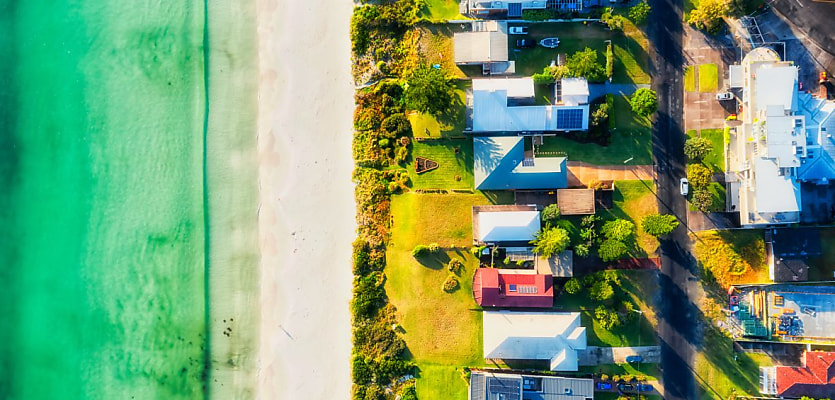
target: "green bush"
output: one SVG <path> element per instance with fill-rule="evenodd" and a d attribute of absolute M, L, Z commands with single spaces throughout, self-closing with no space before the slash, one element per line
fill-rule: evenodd
<path fill-rule="evenodd" d="M 541 213 L 541 217 L 542 221 L 545 225 L 549 225 L 549 224 L 553 225 L 560 217 L 560 210 L 557 204 L 551 204 L 546 206 Z"/>
<path fill-rule="evenodd" d="M 458 289 L 459 287 L 459 282 L 457 278 L 454 274 L 449 274 L 443 284 L 442 289 L 445 292 L 450 293 Z"/>
<path fill-rule="evenodd" d="M 711 183 L 712 179 L 712 172 L 707 168 L 701 164 L 697 164 L 687 164 L 687 178 L 689 183 L 694 189 L 705 188 Z"/>
<path fill-rule="evenodd" d="M 481 252 L 487 247 L 485 246 L 475 246 L 470 249 L 470 253 L 474 256 L 476 257 L 480 257 L 481 256 Z"/>
<path fill-rule="evenodd" d="M 382 121 L 380 126 L 385 131 L 393 138 L 411 135 L 411 124 L 407 116 L 403 113 L 396 113 L 389 116 Z"/>
<path fill-rule="evenodd" d="M 451 272 L 456 274 L 462 270 L 464 266 L 464 264 L 462 260 L 458 258 L 451 258 L 447 265 L 447 269 Z"/>
<path fill-rule="evenodd" d="M 431 252 L 428 246 L 419 244 L 414 247 L 412 251 L 412 256 L 414 257 L 418 257 L 426 255 L 430 253 L 432 253 Z"/>
<path fill-rule="evenodd" d="M 606 238 L 617 241 L 626 242 L 634 238 L 635 230 L 635 225 L 630 221 L 623 219 L 618 219 L 606 222 L 602 227 L 601 231 Z"/>
<path fill-rule="evenodd" d="M 641 222 L 641 227 L 644 232 L 655 237 L 661 237 L 670 234 L 674 229 L 678 227 L 679 222 L 674 215 L 666 215 L 652 214 L 644 217 Z"/>
<path fill-rule="evenodd" d="M 546 258 L 564 251 L 570 241 L 569 233 L 564 229 L 557 227 L 541 229 L 537 234 L 535 239 L 530 243 L 534 245 L 533 253 L 542 255 Z"/>
<path fill-rule="evenodd" d="M 451 108 L 457 98 L 455 92 L 456 88 L 452 79 L 450 79 L 442 69 L 438 69 L 432 68 L 426 65 L 421 65 L 407 78 L 407 87 L 404 94 L 404 99 L 406 104 L 409 109 L 421 112 L 435 115 L 439 115 Z"/>
<path fill-rule="evenodd" d="M 379 147 L 383 148 L 388 147 L 390 143 L 389 140 L 390 139 L 384 138 L 382 140 L 381 138 L 378 142 Z"/>
<path fill-rule="evenodd" d="M 529 21 L 543 21 L 553 19 L 556 15 L 550 10 L 527 9 L 522 11 L 522 19 Z"/>
<path fill-rule="evenodd" d="M 602 327 L 607 330 L 620 326 L 622 322 L 617 312 L 606 307 L 600 304 L 595 310 L 595 318 Z"/>
<path fill-rule="evenodd" d="M 371 382 L 373 378 L 373 373 L 371 368 L 365 358 L 359 354 L 355 354 L 352 359 L 352 379 L 353 383 L 361 385 L 367 384 Z"/>
<path fill-rule="evenodd" d="M 597 301 L 606 301 L 610 299 L 614 296 L 614 289 L 610 283 L 604 280 L 601 280 L 594 283 L 590 289 L 589 294 L 590 298 Z"/>
<path fill-rule="evenodd" d="M 400 400 L 418 400 L 418 398 L 415 387 L 414 385 L 407 385 L 401 390 L 400 395 Z"/>
<path fill-rule="evenodd" d="M 713 198 L 709 190 L 703 187 L 698 187 L 693 190 L 692 196 L 690 200 L 694 207 L 703 212 L 710 212 L 712 208 L 713 204 Z"/>
<path fill-rule="evenodd" d="M 355 277 L 354 281 L 353 298 L 351 304 L 352 314 L 357 318 L 372 318 L 377 310 L 385 304 L 385 295 L 383 287 L 383 276 L 381 272 L 374 272 L 366 276 L 361 276 Z"/>
<path fill-rule="evenodd" d="M 435 243 L 430 243 L 428 246 L 428 250 L 433 253 L 439 252 L 440 248 L 439 244 Z"/>
<path fill-rule="evenodd" d="M 609 115 L 609 107 L 607 103 L 603 103 L 596 106 L 591 114 L 590 121 L 590 125 L 593 127 L 602 127 L 608 125 Z"/>
<path fill-rule="evenodd" d="M 710 141 L 704 138 L 700 137 L 696 137 L 686 140 L 684 147 L 684 152 L 687 157 L 692 161 L 701 161 L 706 155 L 710 153 L 712 149 L 712 145 Z"/>
<path fill-rule="evenodd" d="M 576 278 L 572 278 L 568 280 L 564 286 L 565 291 L 570 294 L 575 294 L 579 293 L 582 288 L 580 281 Z"/>
<path fill-rule="evenodd" d="M 590 254 L 590 246 L 586 244 L 579 244 L 575 246 L 574 247 L 574 254 L 578 256 L 578 257 L 585 258 L 589 256 Z"/>
<path fill-rule="evenodd" d="M 402 147 L 398 147 L 395 151 L 395 161 L 397 164 L 401 164 L 405 163 L 408 158 L 409 154 L 410 151 L 408 147 L 406 147 L 400 146 Z"/>
<path fill-rule="evenodd" d="M 609 80 L 611 80 L 613 76 L 613 69 L 614 59 L 612 45 L 607 43 L 606 54 L 606 75 Z"/>
<path fill-rule="evenodd" d="M 646 20 L 651 12 L 651 8 L 649 4 L 645 1 L 641 1 L 635 5 L 630 8 L 628 14 L 630 19 L 637 25 L 643 24 Z"/>
<path fill-rule="evenodd" d="M 531 75 L 535 85 L 536 84 L 541 85 L 552 84 L 556 81 L 555 80 L 554 76 L 549 73 L 545 72 L 541 73 L 538 73 Z"/>
<path fill-rule="evenodd" d="M 696 29 L 703 30 L 712 35 L 714 35 L 720 32 L 724 24 L 723 18 L 728 14 L 728 4 L 726 0 L 700 0 L 698 7 L 690 12 L 687 22 L 695 27 Z"/>
<path fill-rule="evenodd" d="M 633 111 L 638 115 L 643 117 L 647 117 L 656 112 L 658 107 L 658 101 L 656 92 L 647 88 L 638 88 L 633 94 L 630 99 L 630 104 Z"/>
<path fill-rule="evenodd" d="M 598 250 L 598 254 L 603 262 L 608 262 L 620 259 L 627 255 L 628 251 L 628 248 L 626 244 L 620 241 L 610 239 L 606 239 L 600 246 Z"/>
<path fill-rule="evenodd" d="M 567 57 L 566 65 L 572 76 L 585 78 L 589 81 L 596 82 L 600 82 L 604 80 L 605 76 L 604 66 L 601 65 L 598 59 L 598 54 L 596 50 L 586 47 L 584 50 L 578 51 Z"/>

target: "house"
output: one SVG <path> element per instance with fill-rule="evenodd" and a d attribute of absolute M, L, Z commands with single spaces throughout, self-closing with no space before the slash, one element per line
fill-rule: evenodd
<path fill-rule="evenodd" d="M 580 312 L 527 312 L 505 311 L 483 311 L 483 353 L 486 360 L 542 360 L 548 362 L 550 371 L 578 371 L 578 356 L 577 351 L 586 349 L 586 329 L 580 325 Z"/>
<path fill-rule="evenodd" d="M 471 25 L 472 31 L 455 33 L 453 39 L 454 62 L 458 65 L 482 65 L 484 74 L 510 74 L 515 73 L 515 61 L 509 61 L 508 52 L 508 42 L 507 23 L 498 21 L 473 21 Z"/>
<path fill-rule="evenodd" d="M 531 77 L 523 78 L 506 78 L 472 79 L 472 122 L 470 130 L 475 133 L 529 133 L 583 131 L 588 130 L 589 116 L 589 106 L 588 102 L 589 92 L 587 81 L 583 78 L 564 78 L 555 84 L 554 95 L 555 105 L 536 105 L 534 83 Z"/>
<path fill-rule="evenodd" d="M 822 251 L 819 230 L 814 228 L 796 228 L 786 229 L 772 229 L 766 230 L 766 252 L 769 269 L 769 278 L 775 282 L 783 282 L 804 281 L 808 280 L 809 265 L 807 263 L 808 258 L 822 255 Z"/>
<path fill-rule="evenodd" d="M 486 307 L 516 307 L 549 308 L 553 306 L 553 277 L 549 274 L 538 274 L 533 270 L 525 270 L 486 268 L 478 268 L 474 274 L 473 283 L 473 296 L 478 305 Z"/>
<path fill-rule="evenodd" d="M 563 188 L 567 187 L 567 169 L 565 157 L 535 157 L 533 153 L 530 138 L 502 136 L 503 137 L 474 137 L 473 141 L 474 151 L 474 185 L 476 190 L 541 190 Z"/>
<path fill-rule="evenodd" d="M 742 88 L 741 114 L 739 122 L 729 124 L 731 158 L 726 171 L 726 180 L 729 184 L 732 208 L 740 212 L 740 222 L 743 227 L 759 227 L 800 223 L 802 210 L 801 191 L 803 185 L 831 187 L 830 183 L 835 177 L 835 141 L 829 133 L 835 131 L 835 102 L 813 98 L 810 94 L 798 91 L 798 68 L 790 62 L 780 60 L 776 52 L 765 47 L 752 50 L 743 60 L 742 65 L 731 66 L 731 88 Z"/>
<path fill-rule="evenodd" d="M 508 18 L 521 18 L 523 10 L 539 10 L 550 9 L 555 10 L 578 11 L 582 10 L 583 6 L 583 0 L 525 0 L 503 1 L 475 0 L 464 0 L 459 8 L 462 14 L 478 18 L 505 16 Z"/>
<path fill-rule="evenodd" d="M 486 371 L 472 371 L 470 375 L 470 383 L 468 400 L 588 400 L 593 399 L 594 389 L 594 383 L 593 379 L 573 378 L 524 374 L 497 373 Z"/>
<path fill-rule="evenodd" d="M 530 247 L 530 243 L 535 237 L 541 226 L 540 213 L 535 206 L 513 205 L 489 205 L 487 206 L 473 206 L 473 236 L 475 245 L 492 245 L 504 247 Z"/>
<path fill-rule="evenodd" d="M 781 397 L 796 398 L 807 396 L 815 398 L 827 398 L 835 395 L 835 352 L 806 351 L 804 354 L 803 365 L 799 367 L 783 366 L 760 367 L 760 391 L 764 394 L 776 395 Z"/>

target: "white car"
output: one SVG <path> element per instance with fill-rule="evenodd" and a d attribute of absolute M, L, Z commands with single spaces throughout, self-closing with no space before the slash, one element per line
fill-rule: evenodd
<path fill-rule="evenodd" d="M 528 32 L 528 28 L 526 27 L 514 26 L 516 27 L 510 27 L 509 30 L 509 34 L 522 35 L 527 34 Z"/>
<path fill-rule="evenodd" d="M 719 93 L 716 95 L 716 99 L 720 101 L 733 99 L 733 94 L 729 92 L 722 92 L 724 93 Z"/>
<path fill-rule="evenodd" d="M 689 183 L 687 179 L 688 178 L 681 178 L 680 181 L 680 192 L 682 196 L 687 196 L 689 192 Z"/>

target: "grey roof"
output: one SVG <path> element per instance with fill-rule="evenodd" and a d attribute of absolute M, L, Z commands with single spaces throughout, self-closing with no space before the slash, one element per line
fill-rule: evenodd
<path fill-rule="evenodd" d="M 524 137 L 474 137 L 474 168 L 475 188 L 479 190 L 550 189 L 563 188 L 567 186 L 567 170 L 565 157 L 539 157 L 525 163 Z"/>
<path fill-rule="evenodd" d="M 501 31 L 463 32 L 454 34 L 454 59 L 456 63 L 478 63 L 499 62 L 508 61 L 508 36 L 505 32 Z"/>
<path fill-rule="evenodd" d="M 584 400 L 593 398 L 594 384 L 592 379 L 571 378 L 548 376 L 509 374 L 480 371 L 472 371 L 470 379 L 470 400 Z"/>
<path fill-rule="evenodd" d="M 822 252 L 819 229 L 815 228 L 786 228 L 782 229 L 773 229 L 771 234 L 772 240 L 772 246 L 775 256 L 783 258 L 811 257 L 822 255 Z"/>
<path fill-rule="evenodd" d="M 509 99 L 517 100 L 523 98 L 534 99 L 534 84 L 532 78 L 495 78 L 491 79 L 473 79 L 472 110 L 473 132 L 527 132 L 587 130 L 589 117 L 588 92 L 588 85 L 584 78 L 563 79 L 570 92 L 564 95 L 565 103 L 554 105 L 512 105 Z"/>

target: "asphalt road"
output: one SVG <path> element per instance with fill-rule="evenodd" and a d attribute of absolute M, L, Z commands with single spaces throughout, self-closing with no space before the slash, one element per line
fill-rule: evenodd
<path fill-rule="evenodd" d="M 666 399 L 696 399 L 696 385 L 692 367 L 695 351 L 698 346 L 698 312 L 690 296 L 698 291 L 698 283 L 693 277 L 687 226 L 686 201 L 679 191 L 679 181 L 685 174 L 683 147 L 684 143 L 683 120 L 683 48 L 682 0 L 649 0 L 652 8 L 649 39 L 651 43 L 653 88 L 659 95 L 659 108 L 653 130 L 653 152 L 658 171 L 657 194 L 660 212 L 675 214 L 682 223 L 672 235 L 661 241 L 661 263 L 658 335 L 660 340 L 662 379 Z"/>
<path fill-rule="evenodd" d="M 835 0 L 768 0 L 769 4 L 777 11 L 783 15 L 793 25 L 804 33 L 820 47 L 831 54 L 835 55 L 835 24 L 833 24 L 833 18 L 835 18 Z"/>

